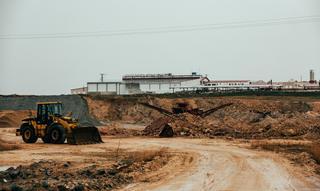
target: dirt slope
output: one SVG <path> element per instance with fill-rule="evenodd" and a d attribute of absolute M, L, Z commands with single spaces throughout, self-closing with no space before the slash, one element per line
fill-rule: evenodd
<path fill-rule="evenodd" d="M 5 111 L 0 111 L 0 128 L 3 127 L 17 127 L 21 125 L 23 119 L 28 117 L 30 114 L 33 115 L 35 114 L 35 111 L 27 110 L 21 110 L 17 111 L 9 110 L 3 110 Z"/>
<path fill-rule="evenodd" d="M 214 98 L 210 97 L 206 98 L 182 98 L 174 99 L 149 97 L 131 98 L 119 97 L 90 96 L 85 98 L 88 103 L 90 114 L 103 123 L 108 123 L 111 121 L 120 121 L 126 123 L 133 123 L 149 125 L 154 121 L 158 119 L 164 115 L 149 108 L 142 106 L 137 102 L 145 102 L 165 109 L 170 111 L 175 104 L 181 102 L 187 102 L 193 108 L 200 108 L 206 110 L 220 106 L 224 104 L 233 103 L 233 105 L 222 109 L 214 113 L 203 119 L 199 117 L 195 117 L 188 113 L 181 115 L 181 119 L 171 122 L 175 132 L 175 136 L 203 137 L 226 136 L 241 138 L 301 138 L 316 139 L 320 138 L 320 112 L 319 101 L 305 98 L 284 97 L 280 98 L 276 97 L 272 98 L 268 97 L 226 97 Z M 150 131 L 150 136 L 155 134 Z"/>
<path fill-rule="evenodd" d="M 82 96 L 76 95 L 70 95 L 48 96 L 1 96 L 0 94 L 0 111 L 9 110 L 19 111 L 20 110 L 36 110 L 36 103 L 38 102 L 53 101 L 57 101 L 62 102 L 63 106 L 63 113 L 66 114 L 70 112 L 72 112 L 72 117 L 80 119 L 81 124 L 82 123 L 90 123 L 95 125 L 99 125 L 98 121 L 91 117 L 89 113 L 89 111 L 86 100 L 81 97 Z"/>
<path fill-rule="evenodd" d="M 225 104 L 233 103 L 233 105 L 222 109 L 214 113 L 203 119 L 188 114 L 182 116 L 182 120 L 171 122 L 175 130 L 175 136 L 202 137 L 228 136 L 238 138 L 299 138 L 316 139 L 320 138 L 320 105 L 318 100 L 308 98 L 294 97 L 211 97 L 179 98 L 135 97 L 107 96 L 86 96 L 82 97 L 77 95 L 63 96 L 0 96 L 0 110 L 13 110 L 34 109 L 36 101 L 60 101 L 64 103 L 64 112 L 73 111 L 73 117 L 79 118 L 82 123 L 89 122 L 97 125 L 98 123 L 107 124 L 114 122 L 149 125 L 150 123 L 163 115 L 157 111 L 147 108 L 138 102 L 146 102 L 170 111 L 176 103 L 183 102 L 188 102 L 191 108 L 200 108 L 206 110 Z M 0 120 L 6 126 L 8 120 L 15 121 L 10 119 Z M 186 123 L 194 124 L 199 127 L 192 125 L 186 125 Z"/>

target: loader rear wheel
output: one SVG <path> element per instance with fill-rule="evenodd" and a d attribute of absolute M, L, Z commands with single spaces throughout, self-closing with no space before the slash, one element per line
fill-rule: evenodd
<path fill-rule="evenodd" d="M 52 126 L 49 131 L 49 135 L 51 142 L 51 143 L 58 144 L 63 144 L 65 141 L 66 137 L 66 133 L 64 127 L 61 126 L 61 125 L 55 124 L 57 125 Z"/>
<path fill-rule="evenodd" d="M 36 142 L 38 138 L 35 133 L 35 131 L 33 127 L 27 124 L 23 124 L 21 127 L 21 134 L 24 142 L 27 143 L 34 143 Z"/>
<path fill-rule="evenodd" d="M 42 140 L 45 144 L 46 143 L 51 143 L 51 140 L 49 135 L 48 134 L 46 135 L 42 138 Z"/>

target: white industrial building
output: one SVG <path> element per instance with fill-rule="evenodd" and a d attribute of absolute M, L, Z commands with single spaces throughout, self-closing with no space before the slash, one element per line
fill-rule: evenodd
<path fill-rule="evenodd" d="M 153 93 L 157 94 L 168 93 L 172 93 L 176 89 L 182 90 L 182 88 L 181 87 L 194 85 L 199 86 L 200 84 L 200 80 L 203 78 L 202 75 L 198 75 L 197 73 L 193 73 L 190 75 L 174 75 L 170 73 L 166 74 L 141 74 L 127 75 L 123 76 L 122 81 L 126 84 L 139 84 L 139 88 L 142 94 L 143 93 Z"/>
<path fill-rule="evenodd" d="M 139 88 L 139 84 L 135 83 L 114 82 L 111 81 L 107 82 L 88 82 L 87 85 L 87 92 L 88 94 L 95 93 L 103 94 L 118 95 L 137 94 L 141 93 L 140 89 Z"/>
<path fill-rule="evenodd" d="M 71 94 L 102 94 L 119 95 L 142 94 L 146 93 L 155 94 L 174 93 L 184 91 L 196 91 L 200 90 L 211 91 L 248 90 L 309 90 L 307 89 L 315 90 L 320 89 L 319 85 L 315 79 L 313 69 L 310 72 L 310 81 L 306 82 L 291 81 L 287 82 L 267 82 L 261 81 L 239 80 L 210 80 L 205 76 L 200 75 L 194 72 L 192 74 L 184 75 L 175 75 L 171 73 L 163 74 L 137 74 L 125 75 L 122 77 L 122 81 L 111 81 L 105 82 L 102 75 L 100 82 L 88 82 L 87 87 L 71 89 Z"/>
<path fill-rule="evenodd" d="M 209 79 L 198 74 L 193 72 L 192 74 L 188 75 L 175 75 L 170 73 L 164 74 L 139 74 L 125 75 L 122 77 L 122 81 L 103 81 L 102 77 L 100 82 L 87 82 L 87 87 L 71 89 L 71 94 L 104 94 L 117 95 L 140 94 L 145 93 L 156 94 L 171 93 L 179 91 L 184 91 L 197 88 L 203 84 L 205 80 L 209 82 Z"/>
<path fill-rule="evenodd" d="M 71 89 L 71 94 L 87 94 L 87 87 L 80 87 L 82 88 L 77 88 Z"/>
<path fill-rule="evenodd" d="M 224 86 L 222 87 L 229 86 L 247 86 L 251 84 L 251 81 L 249 80 L 216 80 L 214 81 L 210 81 L 205 84 L 207 86 L 217 86 L 215 87 Z"/>

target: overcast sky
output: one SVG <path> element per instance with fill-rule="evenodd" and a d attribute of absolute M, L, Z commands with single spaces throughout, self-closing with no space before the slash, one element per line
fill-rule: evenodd
<path fill-rule="evenodd" d="M 88 81 L 99 81 L 99 73 L 107 73 L 106 79 L 119 80 L 123 74 L 138 73 L 173 73 L 182 74 L 194 71 L 206 74 L 213 79 L 238 79 L 283 81 L 293 79 L 308 78 L 309 69 L 315 69 L 317 79 L 320 79 L 320 0 L 157 0 L 50 0 L 30 0 L 26 1 L 10 0 L 0 0 L 0 94 L 65 94 L 70 92 L 70 88 L 82 87 Z M 276 21 L 285 18 L 304 18 L 318 15 L 318 19 L 270 25 L 213 28 L 206 30 L 200 30 L 146 34 L 142 33 L 127 35 L 111 35 L 59 38 L 36 38 L 42 35 L 52 35 L 104 31 L 117 31 L 175 26 L 209 25 L 233 22 L 237 23 L 242 22 L 270 20 Z M 30 37 L 31 33 L 35 38 L 14 38 L 18 35 Z"/>

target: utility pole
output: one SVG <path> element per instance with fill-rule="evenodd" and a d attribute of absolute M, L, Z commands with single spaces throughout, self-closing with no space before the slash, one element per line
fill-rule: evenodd
<path fill-rule="evenodd" d="M 105 74 L 104 73 L 100 73 L 100 77 L 101 75 L 100 79 L 102 83 L 104 80 L 104 76 Z"/>

